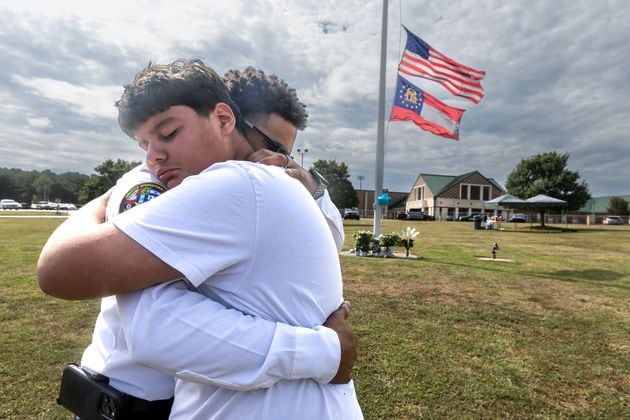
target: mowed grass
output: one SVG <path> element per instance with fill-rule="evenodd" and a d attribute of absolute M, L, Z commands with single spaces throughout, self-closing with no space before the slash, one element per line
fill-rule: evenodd
<path fill-rule="evenodd" d="M 382 259 L 341 255 L 346 298 L 354 303 L 350 321 L 360 339 L 360 353 L 354 373 L 357 392 L 366 419 L 470 418 L 630 418 L 630 226 L 569 226 L 577 232 L 539 231 L 526 224 L 503 224 L 504 231 L 473 230 L 471 222 L 430 222 L 384 221 L 382 232 L 399 232 L 409 225 L 421 230 L 411 251 L 418 259 Z M 0 219 L 0 326 L 0 418 L 67 418 L 67 413 L 55 405 L 61 369 L 66 362 L 79 360 L 84 347 L 88 345 L 99 302 L 66 302 L 43 295 L 37 287 L 34 271 L 38 253 L 51 231 L 61 222 L 54 219 Z M 372 220 L 346 222 L 346 251 L 352 247 L 354 231 L 372 229 Z M 494 241 L 501 246 L 497 258 L 511 261 L 486 261 L 477 257 L 490 257 Z"/>

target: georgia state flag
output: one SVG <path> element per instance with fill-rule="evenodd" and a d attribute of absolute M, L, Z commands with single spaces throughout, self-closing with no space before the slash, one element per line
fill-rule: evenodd
<path fill-rule="evenodd" d="M 390 121 L 412 121 L 422 129 L 443 137 L 459 140 L 459 127 L 462 116 L 465 110 L 448 106 L 429 94 L 398 75 L 397 80 L 396 94 L 394 100 Z"/>

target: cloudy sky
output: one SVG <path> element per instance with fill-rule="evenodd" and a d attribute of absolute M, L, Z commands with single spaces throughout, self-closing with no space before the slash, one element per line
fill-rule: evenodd
<path fill-rule="evenodd" d="M 359 187 L 358 176 L 363 175 L 362 188 L 374 188 L 382 1 L 235 0 L 127 1 L 20 0 L 0 3 L 0 126 L 0 167 L 91 173 L 105 158 L 142 159 L 141 150 L 118 129 L 114 104 L 123 86 L 150 61 L 164 62 L 183 57 L 199 57 L 222 74 L 229 69 L 253 65 L 285 78 L 308 106 L 309 127 L 298 135 L 297 148 L 309 148 L 303 158 L 306 167 L 317 159 L 334 159 L 347 163 L 355 187 Z M 548 151 L 570 152 L 569 169 L 578 171 L 594 196 L 630 194 L 630 100 L 630 50 L 630 4 L 624 0 L 476 0 L 426 1 L 394 0 L 389 3 L 386 114 L 391 108 L 397 65 L 406 41 L 401 23 L 437 49 L 464 64 L 488 72 L 483 84 L 486 96 L 478 105 L 455 100 L 434 83 L 423 87 L 449 104 L 467 109 L 462 119 L 459 142 L 430 135 L 409 122 L 386 123 L 384 187 L 394 191 L 408 191 L 419 173 L 457 175 L 474 170 L 503 183 L 521 159 Z"/>

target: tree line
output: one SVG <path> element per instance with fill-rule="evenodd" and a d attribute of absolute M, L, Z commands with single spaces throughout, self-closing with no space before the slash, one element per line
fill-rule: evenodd
<path fill-rule="evenodd" d="M 60 174 L 47 170 L 40 171 L 34 170 L 29 171 L 15 168 L 0 168 L 0 198 L 8 198 L 27 205 L 41 201 L 84 204 L 102 194 L 114 185 L 117 179 L 133 167 L 137 166 L 141 162 L 129 162 L 122 159 L 115 160 L 109 159 L 95 167 L 95 173 L 90 176 L 76 172 L 67 172 Z"/>
<path fill-rule="evenodd" d="M 43 201 L 84 204 L 104 193 L 113 186 L 120 177 L 141 162 L 132 161 L 107 159 L 94 168 L 95 173 L 89 176 L 75 172 L 68 172 L 57 174 L 49 170 L 39 171 L 34 170 L 28 171 L 18 169 L 0 168 L 0 198 L 9 198 L 26 205 Z M 358 204 L 358 198 L 350 180 L 347 164 L 333 160 L 319 160 L 314 162 L 314 166 L 329 182 L 328 190 L 332 200 L 339 208 L 354 207 Z"/>
<path fill-rule="evenodd" d="M 122 175 L 141 163 L 137 161 L 107 159 L 94 168 L 95 173 L 89 176 L 75 172 L 56 174 L 49 170 L 42 171 L 0 168 L 0 198 L 10 198 L 27 205 L 41 201 L 47 201 L 84 204 L 102 194 L 112 187 Z M 587 183 L 580 179 L 579 173 L 567 169 L 569 153 L 547 152 L 522 160 L 507 178 L 506 188 L 509 193 L 523 198 L 541 194 L 546 194 L 567 201 L 569 211 L 577 210 L 591 198 Z M 358 196 L 351 182 L 348 168 L 345 163 L 334 160 L 316 160 L 312 166 L 329 182 L 328 190 L 334 204 L 339 208 L 349 208 L 358 206 Z M 608 211 L 612 214 L 627 215 L 629 211 L 627 202 L 620 197 L 612 197 Z"/>

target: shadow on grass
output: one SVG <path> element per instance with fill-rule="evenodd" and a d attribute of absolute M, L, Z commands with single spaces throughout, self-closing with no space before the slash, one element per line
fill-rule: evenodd
<path fill-rule="evenodd" d="M 572 227 L 563 226 L 565 227 L 556 226 L 524 225 L 520 224 L 520 226 L 512 227 L 508 225 L 504 225 L 501 230 L 505 231 L 523 233 L 587 233 L 600 232 L 626 234 L 630 233 L 630 230 L 626 229 L 625 226 L 614 226 L 608 227 L 604 226 L 594 227 L 590 226 L 586 227 L 568 225 Z"/>
<path fill-rule="evenodd" d="M 610 270 L 592 269 L 587 269 L 583 270 L 564 270 L 548 273 L 549 277 L 572 280 L 577 279 L 602 282 L 616 281 L 624 277 L 626 274 Z"/>
<path fill-rule="evenodd" d="M 530 225 L 526 226 L 524 225 L 511 227 L 507 224 L 504 228 L 503 226 L 500 228 L 504 231 L 523 233 L 575 233 L 580 231 L 580 229 L 564 227 L 550 226 Z"/>
<path fill-rule="evenodd" d="M 544 273 L 522 273 L 509 269 L 507 265 L 494 264 L 491 260 L 488 264 L 471 265 L 464 262 L 447 261 L 440 259 L 424 256 L 417 259 L 393 259 L 390 261 L 407 261 L 411 264 L 431 264 L 467 268 L 497 273 L 503 273 L 508 276 L 534 277 L 544 279 L 552 279 L 562 281 L 595 284 L 602 286 L 625 289 L 630 289 L 630 284 L 616 284 L 615 282 L 629 275 L 629 273 L 619 272 L 608 270 L 591 269 L 581 270 L 566 270 Z M 518 262 L 509 264 L 511 266 L 518 265 Z"/>

